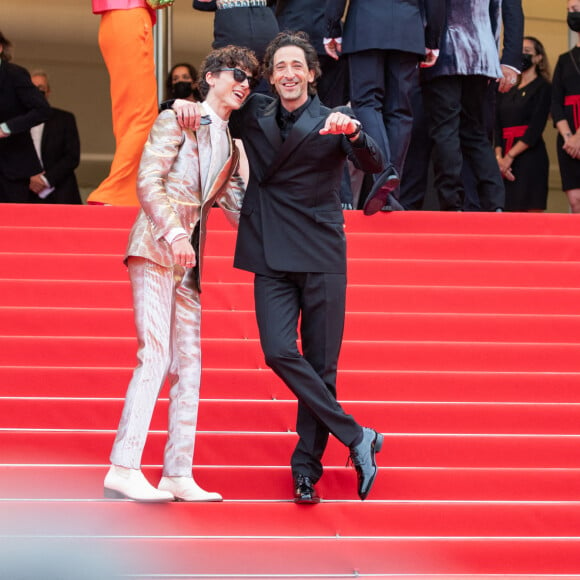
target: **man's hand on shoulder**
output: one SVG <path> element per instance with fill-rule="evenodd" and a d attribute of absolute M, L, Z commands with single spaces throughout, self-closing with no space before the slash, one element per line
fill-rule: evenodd
<path fill-rule="evenodd" d="M 327 118 L 324 127 L 318 132 L 322 135 L 331 134 L 343 134 L 351 140 L 356 140 L 360 134 L 361 126 L 360 122 L 341 112 L 331 112 Z"/>
<path fill-rule="evenodd" d="M 179 125 L 182 129 L 198 130 L 201 124 L 201 118 L 203 114 L 203 110 L 200 103 L 177 98 L 173 103 L 171 107 L 174 111 Z"/>

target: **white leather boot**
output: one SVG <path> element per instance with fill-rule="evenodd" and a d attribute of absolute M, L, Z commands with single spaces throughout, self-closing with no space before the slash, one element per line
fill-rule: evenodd
<path fill-rule="evenodd" d="M 114 499 L 130 499 L 142 502 L 168 502 L 176 500 L 170 492 L 158 490 L 147 481 L 141 470 L 112 465 L 109 470 L 105 478 L 104 485 L 104 497 Z"/>
<path fill-rule="evenodd" d="M 177 501 L 198 502 L 208 502 L 223 501 L 222 496 L 218 493 L 205 491 L 196 483 L 192 477 L 162 477 L 157 489 L 172 493 Z"/>

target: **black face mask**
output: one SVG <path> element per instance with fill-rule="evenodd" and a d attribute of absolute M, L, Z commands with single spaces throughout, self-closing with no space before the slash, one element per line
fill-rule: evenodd
<path fill-rule="evenodd" d="M 172 85 L 172 94 L 173 98 L 180 99 L 185 99 L 193 94 L 193 88 L 191 82 L 183 81 L 185 82 L 177 82 Z"/>
<path fill-rule="evenodd" d="M 522 54 L 521 69 L 523 71 L 525 71 L 529 69 L 533 66 L 533 62 L 532 61 L 533 55 L 524 53 Z"/>
<path fill-rule="evenodd" d="M 580 32 L 580 12 L 569 12 L 567 16 L 567 22 L 570 29 L 575 32 Z"/>

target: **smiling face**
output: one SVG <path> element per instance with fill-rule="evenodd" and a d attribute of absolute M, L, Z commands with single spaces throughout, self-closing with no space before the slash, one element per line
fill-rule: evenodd
<path fill-rule="evenodd" d="M 217 114 L 223 119 L 228 119 L 232 111 L 240 108 L 250 94 L 249 80 L 247 78 L 240 82 L 236 81 L 234 77 L 233 71 L 225 70 L 227 71 L 207 72 L 205 79 L 209 86 L 209 90 L 206 99 L 208 103 Z M 241 65 L 239 68 L 251 76 L 251 71 L 244 69 Z"/>
<path fill-rule="evenodd" d="M 306 102 L 308 98 L 308 85 L 314 81 L 315 73 L 313 70 L 309 70 L 307 63 L 305 54 L 303 49 L 297 46 L 283 46 L 276 51 L 273 57 L 272 70 L 270 81 L 280 98 L 282 106 L 289 111 L 294 111 Z"/>

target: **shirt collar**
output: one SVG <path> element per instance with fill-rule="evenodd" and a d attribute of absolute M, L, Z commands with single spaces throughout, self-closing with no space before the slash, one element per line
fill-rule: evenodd
<path fill-rule="evenodd" d="M 294 122 L 299 119 L 303 112 L 307 109 L 310 104 L 312 100 L 312 96 L 309 96 L 306 102 L 294 111 L 290 112 L 285 109 L 280 102 L 279 105 L 279 114 L 281 119 L 288 120 Z"/>
<path fill-rule="evenodd" d="M 217 114 L 205 100 L 202 104 L 206 113 L 210 116 L 212 122 L 211 126 L 219 130 L 225 131 L 228 126 L 228 121 L 220 118 Z"/>

